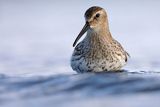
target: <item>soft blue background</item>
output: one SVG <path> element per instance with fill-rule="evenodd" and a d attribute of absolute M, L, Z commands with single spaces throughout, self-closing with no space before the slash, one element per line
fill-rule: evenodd
<path fill-rule="evenodd" d="M 160 12 L 160 0 L 106 0 L 107 1 L 101 0 L 84 0 L 78 1 L 72 0 L 68 1 L 56 0 L 58 1 L 52 0 L 0 0 L 0 72 L 9 75 L 45 75 L 65 73 L 74 73 L 70 67 L 69 63 L 70 59 L 73 49 L 72 44 L 74 40 L 84 24 L 84 12 L 90 7 L 96 5 L 100 6 L 106 9 L 108 13 L 109 19 L 110 29 L 113 37 L 117 39 L 130 54 L 131 58 L 128 64 L 124 69 L 132 71 L 137 71 L 141 70 L 150 71 L 150 70 L 157 71 L 159 70 L 160 44 Z"/>

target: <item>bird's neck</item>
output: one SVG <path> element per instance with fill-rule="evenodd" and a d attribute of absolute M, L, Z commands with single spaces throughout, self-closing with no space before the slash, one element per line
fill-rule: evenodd
<path fill-rule="evenodd" d="M 93 44 L 94 42 L 94 44 L 99 43 L 103 43 L 101 44 L 106 43 L 110 43 L 114 40 L 113 39 L 109 30 L 109 28 L 104 27 L 100 29 L 91 29 L 87 31 L 87 34 L 85 39 L 86 39 L 89 44 Z"/>

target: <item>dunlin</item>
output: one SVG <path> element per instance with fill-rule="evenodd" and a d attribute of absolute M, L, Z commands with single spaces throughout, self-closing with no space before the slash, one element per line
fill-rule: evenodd
<path fill-rule="evenodd" d="M 102 8 L 97 6 L 93 6 L 86 11 L 84 17 L 85 15 L 85 20 L 86 22 L 83 28 L 77 37 L 74 43 L 73 42 L 73 47 L 75 47 L 74 51 L 71 58 L 71 68 L 79 73 L 90 72 L 97 72 L 116 71 L 121 70 L 121 69 L 127 62 L 128 57 L 129 55 L 123 48 L 120 43 L 113 38 L 110 32 L 109 27 L 106 11 Z M 77 46 L 76 44 L 78 41 L 82 36 L 85 32 L 87 32 L 86 36 Z"/>

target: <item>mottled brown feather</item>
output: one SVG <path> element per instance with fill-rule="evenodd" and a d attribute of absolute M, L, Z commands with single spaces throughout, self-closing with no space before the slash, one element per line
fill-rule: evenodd
<path fill-rule="evenodd" d="M 109 27 L 106 11 L 102 8 L 97 6 L 94 6 L 90 8 L 85 12 L 85 19 L 87 23 L 88 21 L 89 29 L 87 30 L 87 34 L 85 38 L 76 46 L 74 51 L 72 55 L 71 62 L 72 69 L 80 73 L 89 72 L 94 72 L 113 71 L 117 71 L 121 69 L 126 63 L 129 55 L 123 48 L 120 43 L 113 38 L 110 32 Z M 96 18 L 95 15 L 98 11 L 99 15 L 100 13 L 100 17 Z"/>

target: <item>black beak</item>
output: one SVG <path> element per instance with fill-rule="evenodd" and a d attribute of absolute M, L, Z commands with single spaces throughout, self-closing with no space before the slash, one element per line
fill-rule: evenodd
<path fill-rule="evenodd" d="M 86 22 L 86 23 L 79 34 L 75 40 L 73 44 L 73 48 L 75 46 L 78 41 L 89 28 L 90 27 L 88 22 Z"/>

